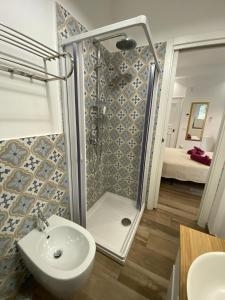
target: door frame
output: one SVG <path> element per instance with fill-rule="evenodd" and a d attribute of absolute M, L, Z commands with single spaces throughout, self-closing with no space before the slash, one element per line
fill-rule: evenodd
<path fill-rule="evenodd" d="M 199 35 L 182 37 L 171 40 L 167 42 L 167 46 L 164 69 L 164 74 L 162 84 L 162 89 L 159 108 L 157 124 L 155 134 L 155 139 L 154 150 L 152 158 L 152 165 L 149 183 L 149 190 L 147 208 L 150 209 L 157 208 L 162 170 L 163 160 L 163 156 L 165 149 L 165 142 L 166 130 L 168 126 L 171 104 L 173 93 L 178 56 L 180 50 L 198 48 L 208 46 L 214 46 L 225 45 L 225 35 L 223 31 L 212 33 L 208 33 Z M 198 225 L 202 227 L 206 226 L 217 189 L 225 161 L 222 154 L 225 150 L 225 118 L 224 116 L 221 122 L 220 132 L 217 141 L 214 156 L 201 202 L 198 218 Z"/>
<path fill-rule="evenodd" d="M 172 99 L 173 92 L 172 85 L 173 81 L 174 83 L 173 76 L 175 79 L 175 74 L 177 62 L 178 55 L 173 49 L 173 40 L 167 41 L 164 67 L 163 72 L 162 84 L 161 91 L 160 100 L 157 119 L 156 128 L 154 133 L 155 137 L 155 141 L 153 147 L 153 151 L 151 165 L 149 180 L 148 187 L 149 185 L 147 204 L 147 209 L 152 209 L 157 208 L 157 204 L 160 184 L 161 175 L 162 171 L 162 159 L 165 148 L 165 144 L 167 132 L 165 131 L 166 123 L 168 127 L 169 118 L 169 113 L 167 113 L 171 105 L 168 101 L 168 99 Z M 165 120 L 166 117 L 168 120 Z"/>
<path fill-rule="evenodd" d="M 75 54 L 74 59 L 74 66 L 77 71 L 77 76 L 74 75 L 67 79 L 66 84 L 63 90 L 63 99 L 62 103 L 64 120 L 65 142 L 67 147 L 67 154 L 69 190 L 71 217 L 72 220 L 84 226 L 85 228 L 86 212 L 86 176 L 85 159 L 86 155 L 85 138 L 85 103 L 79 100 L 84 98 L 84 84 L 83 69 L 84 63 L 83 59 L 76 59 L 76 57 L 83 57 L 78 53 L 82 53 L 82 42 L 91 38 L 97 37 L 103 34 L 110 34 L 125 29 L 137 26 L 143 29 L 144 32 L 154 59 L 154 63 L 157 73 L 162 71 L 161 69 L 155 48 L 152 39 L 151 31 L 146 17 L 141 15 L 137 17 L 129 19 L 102 27 L 73 36 L 63 40 L 60 46 L 63 50 L 67 50 L 71 55 Z M 153 130 L 153 118 L 151 118 L 149 127 L 148 138 L 149 138 L 146 151 L 146 160 L 144 173 L 143 192 L 142 190 L 143 201 L 145 201 L 148 169 L 148 158 L 152 150 Z M 159 77 L 157 74 L 154 84 L 152 109 L 155 109 L 156 105 L 158 84 Z M 80 124 L 76 123 L 76 117 L 78 114 L 80 118 Z M 81 195 L 79 192 L 80 188 L 83 192 Z M 80 179 L 79 177 L 79 173 L 81 173 Z M 81 172 L 78 171 L 80 167 Z"/>

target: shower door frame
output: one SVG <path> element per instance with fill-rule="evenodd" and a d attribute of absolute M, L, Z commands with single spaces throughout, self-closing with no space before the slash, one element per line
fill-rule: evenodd
<path fill-rule="evenodd" d="M 139 16 L 137 17 L 109 25 L 65 39 L 61 45 L 63 49 L 72 54 L 74 58 L 75 70 L 78 70 L 77 74 L 67 80 L 67 87 L 70 86 L 64 94 L 65 101 L 63 101 L 64 121 L 65 138 L 69 154 L 67 160 L 68 164 L 70 205 L 71 205 L 72 215 L 71 219 L 85 227 L 86 227 L 86 169 L 85 171 L 86 163 L 85 159 L 86 155 L 85 122 L 85 102 L 81 103 L 80 99 L 84 99 L 84 77 L 83 73 L 84 65 L 82 51 L 82 46 L 81 42 L 105 34 L 111 34 L 119 30 L 126 29 L 139 26 L 143 28 L 150 48 L 150 50 L 153 55 L 155 67 L 155 78 L 151 107 L 151 117 L 149 129 L 147 135 L 146 160 L 145 166 L 143 171 L 144 175 L 143 179 L 142 198 L 140 212 L 143 212 L 143 208 L 146 201 L 145 196 L 146 196 L 148 169 L 152 143 L 154 118 L 155 112 L 159 78 L 160 68 L 152 39 L 150 28 L 146 16 Z M 69 99 L 74 99 L 74 101 L 71 105 Z M 80 122 L 76 122 L 79 115 Z M 76 83 L 72 82 L 75 78 Z M 80 190 L 84 192 L 79 193 Z"/>

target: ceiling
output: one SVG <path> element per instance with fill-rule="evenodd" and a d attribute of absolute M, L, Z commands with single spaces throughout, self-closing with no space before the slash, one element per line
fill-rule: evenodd
<path fill-rule="evenodd" d="M 66 0 L 76 6 L 77 11 L 80 15 L 76 15 L 85 22 L 89 30 L 116 22 L 132 17 L 143 14 L 148 17 L 153 36 L 154 41 L 162 41 L 180 36 L 190 35 L 225 30 L 225 0 L 141 0 L 75 0 Z"/>
<path fill-rule="evenodd" d="M 193 35 L 219 31 L 225 31 L 225 0 L 131 0 L 61 0 L 62 4 L 83 24 L 90 30 L 129 18 L 137 16 L 142 14 L 146 15 L 149 20 L 153 38 L 153 42 L 162 41 L 188 35 Z M 213 77 L 223 75 L 225 68 L 225 48 L 190 50 L 180 53 L 178 64 L 177 76 L 181 79 L 193 77 L 193 73 L 197 77 L 209 76 Z M 128 35 L 138 41 L 138 45 L 147 43 L 143 35 L 139 32 L 131 31 Z M 115 50 L 115 39 L 108 46 Z"/>

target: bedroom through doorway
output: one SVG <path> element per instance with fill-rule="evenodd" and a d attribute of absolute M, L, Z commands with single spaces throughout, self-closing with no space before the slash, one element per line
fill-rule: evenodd
<path fill-rule="evenodd" d="M 200 205 L 205 185 L 207 182 L 210 169 L 224 112 L 225 104 L 225 47 L 215 46 L 217 47 L 209 47 L 184 50 L 179 51 L 174 87 L 166 139 L 166 146 L 164 154 L 162 173 L 159 196 L 158 207 L 171 213 L 179 213 L 185 224 L 185 218 L 193 219 L 193 222 L 197 220 Z"/>

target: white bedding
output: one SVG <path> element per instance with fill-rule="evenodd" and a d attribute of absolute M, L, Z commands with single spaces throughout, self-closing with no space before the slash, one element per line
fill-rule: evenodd
<path fill-rule="evenodd" d="M 162 177 L 168 178 L 172 178 L 183 181 L 190 181 L 200 183 L 206 183 L 207 178 L 209 169 L 209 166 L 204 165 L 190 159 L 190 155 L 188 155 L 186 150 L 182 149 L 172 148 L 166 148 L 165 150 L 163 166 L 162 173 Z M 211 159 L 214 152 L 205 152 Z"/>

